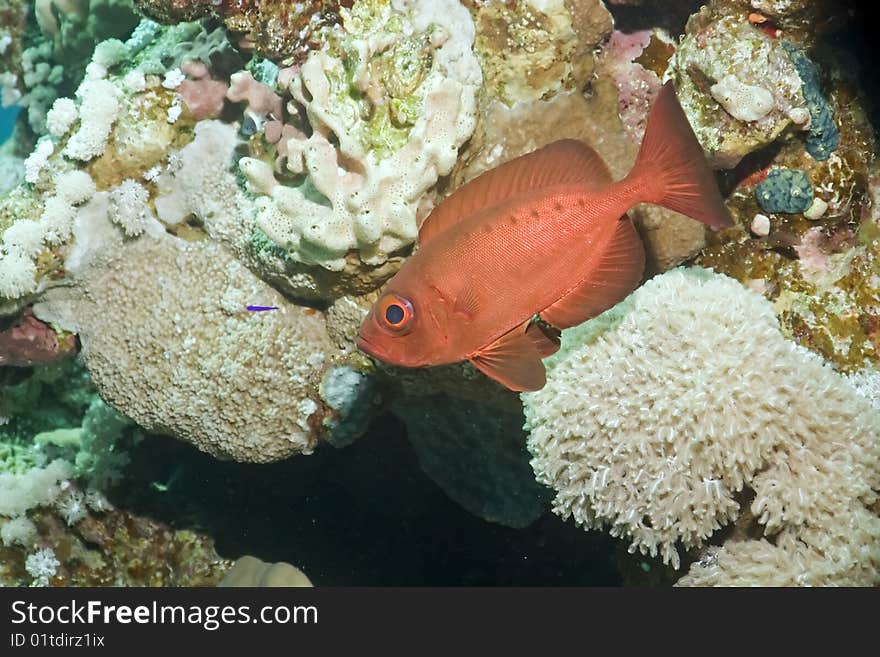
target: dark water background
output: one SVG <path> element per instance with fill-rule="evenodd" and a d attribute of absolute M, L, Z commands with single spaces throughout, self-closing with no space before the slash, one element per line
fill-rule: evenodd
<path fill-rule="evenodd" d="M 548 512 L 526 529 L 511 529 L 476 518 L 452 501 L 422 472 L 401 422 L 389 414 L 379 417 L 369 433 L 344 450 L 322 444 L 314 454 L 263 466 L 219 461 L 171 438 L 149 436 L 133 451 L 124 482 L 109 498 L 117 506 L 162 520 L 180 528 L 198 529 L 215 538 L 218 553 L 227 559 L 250 553 L 268 561 L 288 561 L 302 568 L 316 585 L 483 585 L 617 585 L 622 583 L 615 557 L 617 542 L 601 532 L 586 532 Z M 168 485 L 167 492 L 157 492 L 152 482 Z"/>

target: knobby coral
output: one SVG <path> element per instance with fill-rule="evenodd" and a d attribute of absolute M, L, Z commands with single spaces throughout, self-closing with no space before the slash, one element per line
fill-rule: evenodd
<path fill-rule="evenodd" d="M 659 556 L 678 567 L 680 562 L 678 547 L 699 548 L 720 528 L 751 513 L 766 548 L 774 540 L 799 580 L 825 583 L 880 582 L 880 521 L 864 522 L 857 533 L 842 528 L 870 517 L 880 484 L 880 414 L 821 359 L 782 337 L 771 304 L 730 278 L 697 268 L 668 272 L 648 282 L 621 304 L 583 326 L 564 332 L 562 350 L 548 362 L 548 383 L 542 391 L 523 395 L 532 462 L 538 480 L 555 489 L 554 511 L 589 529 L 610 525 L 612 534 L 631 540 L 631 550 Z M 714 575 L 695 575 L 691 582 L 736 579 L 733 554 L 755 560 L 756 550 L 730 540 L 712 562 Z M 762 583 L 759 567 L 737 581 Z"/>
<path fill-rule="evenodd" d="M 320 313 L 290 303 L 217 245 L 209 242 L 192 243 L 155 233 L 127 243 L 113 245 L 109 261 L 96 258 L 95 263 L 82 266 L 74 286 L 51 289 L 35 310 L 80 335 L 84 359 L 104 399 L 148 430 L 175 435 L 216 456 L 247 461 L 269 461 L 312 450 L 323 429 L 322 403 L 317 391 L 323 367 L 332 351 Z M 258 313 L 248 311 L 247 305 L 278 307 L 277 311 Z"/>

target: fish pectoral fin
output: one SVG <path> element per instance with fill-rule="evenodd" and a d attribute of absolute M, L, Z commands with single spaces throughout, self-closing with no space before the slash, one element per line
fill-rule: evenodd
<path fill-rule="evenodd" d="M 644 247 L 638 234 L 628 217 L 624 217 L 618 221 L 613 235 L 602 257 L 588 278 L 549 307 L 539 313 L 541 318 L 558 329 L 563 329 L 575 326 L 602 313 L 622 300 L 638 286 L 643 274 L 645 259 Z"/>
<path fill-rule="evenodd" d="M 489 377 L 515 392 L 539 390 L 546 383 L 546 374 L 542 359 L 551 355 L 559 349 L 558 335 L 552 334 L 529 320 L 506 334 L 474 355 L 470 359 L 474 366 Z"/>
<path fill-rule="evenodd" d="M 470 321 L 474 319 L 479 311 L 480 307 L 480 301 L 478 293 L 473 285 L 467 285 L 456 298 L 453 308 L 453 313 L 462 317 Z"/>
<path fill-rule="evenodd" d="M 480 211 L 499 204 L 517 195 L 538 189 L 556 185 L 571 184 L 581 185 L 587 190 L 603 189 L 613 181 L 610 172 L 601 158 L 588 144 L 572 139 L 564 139 L 552 143 L 529 153 L 513 159 L 480 175 L 462 186 L 438 205 L 421 225 L 418 238 L 419 244 L 423 245 L 459 222 Z"/>

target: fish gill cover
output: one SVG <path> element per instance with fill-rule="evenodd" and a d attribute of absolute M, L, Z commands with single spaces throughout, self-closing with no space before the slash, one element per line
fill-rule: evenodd
<path fill-rule="evenodd" d="M 0 0 L 0 99 L 16 129 L 0 148 L 0 583 L 20 585 L 350 583 L 677 583 L 683 585 L 880 584 L 880 372 L 880 215 L 871 104 L 877 102 L 854 19 L 841 4 L 819 0 L 524 0 L 513 2 L 398 0 L 215 3 L 207 0 Z M 595 150 L 618 181 L 632 168 L 654 98 L 668 80 L 714 172 L 735 225 L 716 232 L 660 206 L 639 205 L 629 211 L 646 251 L 646 283 L 609 312 L 562 333 L 562 350 L 548 361 L 548 384 L 520 398 L 465 364 L 426 369 L 395 368 L 356 350 L 357 329 L 389 280 L 418 247 L 418 228 L 435 207 L 483 172 L 562 138 L 581 140 Z M 514 293 L 526 284 L 510 276 Z"/>

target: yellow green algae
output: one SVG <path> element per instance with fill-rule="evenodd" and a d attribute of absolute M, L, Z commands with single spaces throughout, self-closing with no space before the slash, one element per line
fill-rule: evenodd
<path fill-rule="evenodd" d="M 674 45 L 660 36 L 655 29 L 652 33 L 648 44 L 639 56 L 633 61 L 647 70 L 651 71 L 661 78 L 667 69 L 671 58 L 675 51 Z"/>
<path fill-rule="evenodd" d="M 594 6 L 588 16 L 575 16 L 567 3 L 547 3 L 546 12 L 538 11 L 527 2 L 507 2 L 489 3 L 469 2 L 476 25 L 475 53 L 480 57 L 484 78 L 484 93 L 510 106 L 522 101 L 548 99 L 563 90 L 570 90 L 592 73 L 595 63 L 591 50 L 611 28 L 610 17 L 601 5 Z M 581 30 L 594 31 L 584 35 Z"/>
<path fill-rule="evenodd" d="M 433 61 L 431 43 L 436 28 L 431 28 L 427 32 L 402 38 L 391 48 L 373 55 L 369 61 L 362 62 L 357 42 L 379 32 L 393 34 L 401 32 L 404 26 L 401 14 L 394 12 L 388 0 L 375 0 L 355 3 L 351 11 L 344 14 L 344 32 L 327 32 L 327 54 L 338 60 L 325 71 L 336 111 L 343 109 L 358 125 L 357 138 L 366 151 L 372 151 L 378 160 L 388 157 L 406 144 L 413 126 L 423 111 L 427 89 L 424 83 L 432 69 Z M 370 88 L 365 91 L 359 78 L 365 66 Z M 388 103 L 375 103 L 371 99 L 375 94 L 388 99 Z"/>

